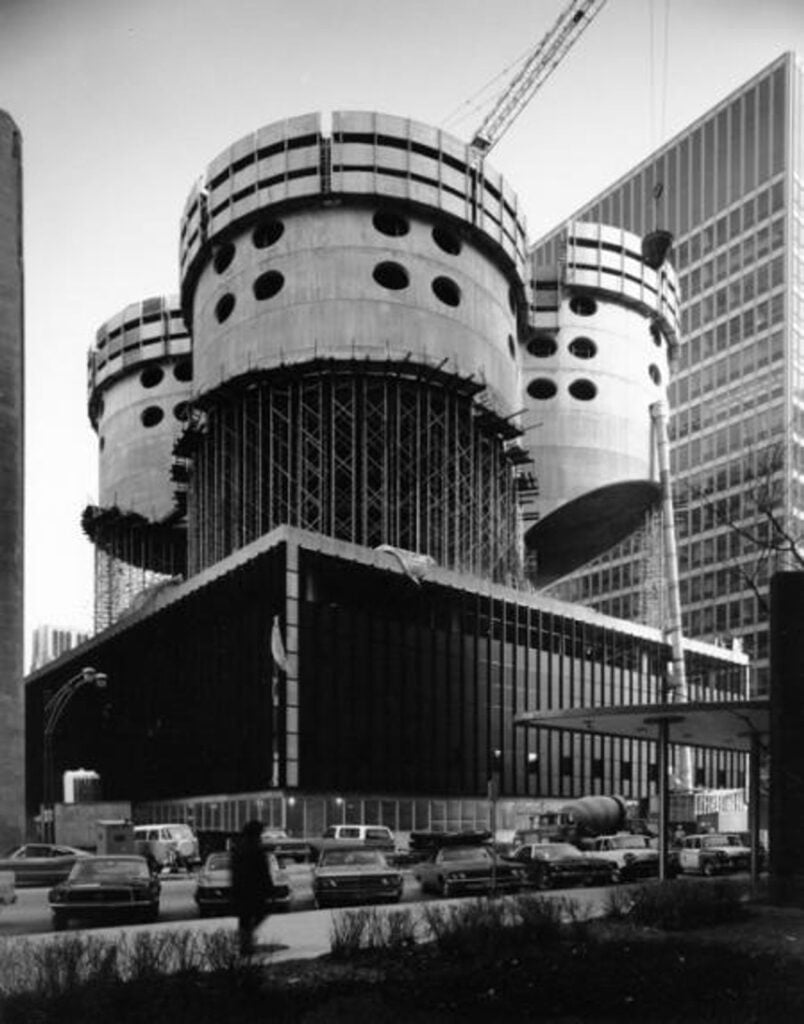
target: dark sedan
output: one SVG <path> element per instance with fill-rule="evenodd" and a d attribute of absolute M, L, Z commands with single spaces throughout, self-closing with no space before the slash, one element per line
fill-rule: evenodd
<path fill-rule="evenodd" d="M 414 876 L 419 882 L 423 892 L 432 892 L 445 897 L 498 893 L 509 893 L 518 891 L 525 881 L 525 870 L 519 865 L 494 855 L 487 846 L 458 846 L 444 846 L 434 851 L 428 859 L 416 865 L 414 869 Z"/>
<path fill-rule="evenodd" d="M 514 850 L 510 859 L 522 866 L 526 872 L 528 883 L 540 889 L 578 885 L 589 886 L 614 884 L 617 867 L 605 859 L 583 853 L 572 844 L 548 842 L 521 845 Z"/>
<path fill-rule="evenodd" d="M 88 857 L 92 855 L 80 849 L 62 845 L 41 843 L 30 843 L 8 849 L 0 858 L 0 871 L 8 871 L 13 873 L 16 886 L 52 886 L 66 879 L 78 859 Z"/>
<path fill-rule="evenodd" d="M 64 928 L 72 918 L 99 920 L 126 918 L 146 922 L 156 921 L 159 913 L 160 880 L 152 874 L 145 857 L 130 855 L 92 856 L 77 861 L 66 881 L 51 889 L 48 897 L 54 926 L 58 930 Z"/>

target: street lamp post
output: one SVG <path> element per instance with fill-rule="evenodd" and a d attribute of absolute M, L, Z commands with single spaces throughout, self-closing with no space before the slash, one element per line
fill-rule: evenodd
<path fill-rule="evenodd" d="M 70 700 L 77 691 L 87 685 L 93 685 L 99 689 L 105 689 L 108 679 L 107 675 L 90 667 L 86 667 L 65 682 L 46 702 L 44 707 L 43 757 L 42 837 L 45 842 L 54 842 L 54 822 L 53 817 L 55 788 L 53 746 L 53 737 L 57 726 Z"/>

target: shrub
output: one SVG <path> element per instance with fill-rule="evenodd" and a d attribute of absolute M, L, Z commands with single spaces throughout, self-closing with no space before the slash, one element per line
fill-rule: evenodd
<path fill-rule="evenodd" d="M 721 880 L 704 884 L 692 879 L 678 879 L 671 881 L 642 885 L 629 890 L 630 906 L 623 901 L 618 911 L 615 907 L 612 916 L 626 917 L 635 924 L 675 931 L 725 923 L 744 919 L 748 914 L 743 886 L 726 880 Z"/>
<path fill-rule="evenodd" d="M 382 912 L 374 906 L 351 911 L 346 911 L 333 915 L 330 940 L 332 956 L 336 959 L 347 959 L 361 950 L 398 952 L 415 944 L 417 939 L 415 919 L 409 909 Z"/>

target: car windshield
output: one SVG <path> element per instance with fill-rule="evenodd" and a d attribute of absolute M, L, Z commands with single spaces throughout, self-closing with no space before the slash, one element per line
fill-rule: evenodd
<path fill-rule="evenodd" d="M 547 845 L 534 847 L 534 856 L 546 860 L 551 860 L 573 858 L 583 858 L 581 852 L 575 847 L 570 844 L 551 844 Z"/>
<path fill-rule="evenodd" d="M 491 861 L 491 857 L 489 853 L 485 848 L 479 847 L 457 847 L 453 848 L 445 848 L 441 850 L 441 861 L 446 862 L 475 861 L 482 860 Z"/>
<path fill-rule="evenodd" d="M 328 867 L 337 866 L 352 866 L 359 865 L 384 867 L 385 863 L 381 854 L 377 851 L 369 849 L 359 849 L 355 850 L 336 850 L 326 851 L 322 854 L 320 865 Z"/>
<path fill-rule="evenodd" d="M 7 848 L 0 856 L 4 859 L 11 858 L 22 849 L 18 846 L 12 846 L 14 847 Z"/>
<path fill-rule="evenodd" d="M 77 861 L 70 875 L 70 881 L 91 882 L 98 882 L 111 879 L 128 878 L 134 877 L 146 879 L 150 877 L 147 862 L 143 859 L 125 858 L 88 858 Z"/>
<path fill-rule="evenodd" d="M 740 846 L 742 845 L 737 836 L 715 834 L 702 837 L 702 847 L 709 848 L 729 846 Z"/>
<path fill-rule="evenodd" d="M 206 864 L 206 870 L 210 871 L 221 870 L 228 870 L 230 866 L 230 854 L 226 852 L 211 854 L 208 858 Z"/>
<path fill-rule="evenodd" d="M 621 836 L 613 837 L 610 841 L 612 849 L 642 849 L 649 848 L 647 836 L 629 835 L 627 836 Z"/>

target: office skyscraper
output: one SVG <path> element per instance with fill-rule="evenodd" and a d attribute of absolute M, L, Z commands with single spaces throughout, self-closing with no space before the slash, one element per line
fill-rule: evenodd
<path fill-rule="evenodd" d="M 672 459 L 684 629 L 687 636 L 743 645 L 755 665 L 754 688 L 764 693 L 768 680 L 767 582 L 772 571 L 789 563 L 790 555 L 771 548 L 775 540 L 799 534 L 804 516 L 804 269 L 801 252 L 804 212 L 804 143 L 802 139 L 802 69 L 793 54 L 785 54 L 575 213 L 571 219 L 602 221 L 642 234 L 659 226 L 673 231 L 682 298 L 682 338 L 670 390 Z M 553 588 L 561 596 L 622 617 L 660 619 L 662 608 L 650 599 L 658 575 L 649 522 L 643 531 Z M 560 262 L 561 228 L 539 240 L 531 252 L 534 271 Z"/>

